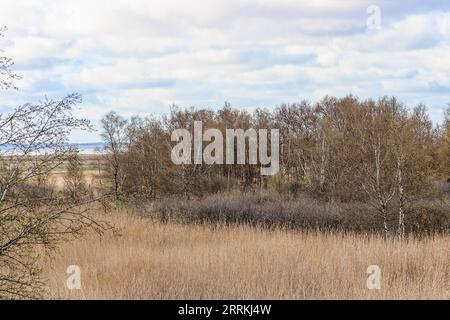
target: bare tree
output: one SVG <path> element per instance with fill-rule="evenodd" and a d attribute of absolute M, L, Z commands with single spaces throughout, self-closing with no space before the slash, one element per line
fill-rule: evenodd
<path fill-rule="evenodd" d="M 127 120 L 119 115 L 115 112 L 109 112 L 100 120 L 104 131 L 100 134 L 105 143 L 104 149 L 106 153 L 106 166 L 105 170 L 107 178 L 112 186 L 113 192 L 116 200 L 120 199 L 120 196 L 122 192 L 122 188 L 124 181 L 124 162 L 123 156 L 127 148 L 129 140 L 128 132 L 127 128 L 128 124 Z"/>
<path fill-rule="evenodd" d="M 443 166 L 442 170 L 444 177 L 448 184 L 450 184 L 450 103 L 446 109 L 444 115 L 444 121 L 440 129 L 440 154 L 441 162 Z"/>
<path fill-rule="evenodd" d="M 75 203 L 79 202 L 87 195 L 88 189 L 83 175 L 82 166 L 82 162 L 80 157 L 76 150 L 75 150 L 71 156 L 70 155 L 67 161 L 66 172 L 64 179 L 65 184 L 64 191 L 69 200 Z"/>
<path fill-rule="evenodd" d="M 359 137 L 356 141 L 356 162 L 360 164 L 355 166 L 361 186 L 367 196 L 368 203 L 375 208 L 382 220 L 384 233 L 387 238 L 390 231 L 389 218 L 389 207 L 396 191 L 394 181 L 393 183 L 394 175 L 393 157 L 391 148 L 393 131 L 392 128 L 394 117 L 389 102 L 385 99 L 381 99 L 378 103 L 371 101 L 367 101 L 364 105 L 364 110 L 360 122 L 353 125 L 354 135 Z"/>
<path fill-rule="evenodd" d="M 52 190 L 36 190 L 39 181 L 46 177 L 56 168 L 68 160 L 72 155 L 72 150 L 67 145 L 69 133 L 74 129 L 86 129 L 90 127 L 87 120 L 74 118 L 71 108 L 82 100 L 78 94 L 72 94 L 59 101 L 46 100 L 38 104 L 26 104 L 6 115 L 0 115 L 0 139 L 1 159 L 0 182 L 0 298 L 33 298 L 40 295 L 39 269 L 36 264 L 37 258 L 36 247 L 40 245 L 52 249 L 57 243 L 83 231 L 84 227 L 91 226 L 102 229 L 102 225 L 95 221 L 87 215 L 88 207 L 77 203 L 70 202 L 62 195 Z"/>
<path fill-rule="evenodd" d="M 12 59 L 7 57 L 1 56 L 0 57 L 0 90 L 4 89 L 15 88 L 13 81 L 16 80 L 20 78 L 18 75 L 12 72 L 11 68 L 14 64 Z M 3 37 L 4 32 L 8 29 L 5 27 L 0 27 L 0 38 Z M 0 52 L 1 54 L 1 49 Z"/>
<path fill-rule="evenodd" d="M 33 298 L 43 295 L 38 264 L 38 248 L 53 249 L 58 243 L 81 233 L 86 227 L 91 226 L 100 232 L 105 229 L 105 225 L 92 219 L 88 214 L 88 200 L 76 203 L 68 201 L 64 194 L 49 188 L 46 182 L 53 170 L 68 160 L 73 154 L 73 149 L 67 146 L 69 135 L 74 129 L 90 129 L 89 120 L 75 118 L 72 111 L 75 104 L 81 103 L 81 95 L 71 94 L 61 100 L 45 100 L 36 104 L 25 104 L 6 114 L 0 114 L 0 299 Z M 0 89 L 7 89 L 13 87 L 12 81 L 17 78 L 10 70 L 13 61 L 7 58 L 0 58 Z"/>

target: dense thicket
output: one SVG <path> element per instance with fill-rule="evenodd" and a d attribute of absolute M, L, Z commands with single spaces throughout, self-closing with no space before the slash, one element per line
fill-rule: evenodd
<path fill-rule="evenodd" d="M 450 139 L 449 110 L 440 126 L 434 126 L 422 104 L 411 109 L 393 98 L 384 97 L 377 100 L 360 100 L 352 96 L 342 98 L 326 97 L 316 104 L 305 101 L 293 104 L 284 104 L 272 110 L 258 109 L 252 113 L 231 108 L 229 104 L 218 110 L 208 109 L 183 109 L 173 106 L 169 115 L 161 118 L 148 118 L 134 117 L 128 120 L 112 112 L 104 117 L 103 122 L 107 156 L 106 170 L 117 199 L 158 199 L 173 195 L 189 199 L 225 191 L 265 189 L 293 197 L 304 194 L 324 202 L 332 201 L 347 204 L 365 203 L 379 219 L 384 232 L 396 232 L 402 237 L 405 233 L 405 221 L 411 218 L 419 205 L 427 201 L 444 200 L 448 195 L 447 180 L 450 174 Z M 202 121 L 204 130 L 211 128 L 219 129 L 225 137 L 225 129 L 280 129 L 280 171 L 277 175 L 267 177 L 260 174 L 260 165 L 176 165 L 172 163 L 170 153 L 175 143 L 170 140 L 173 129 L 184 128 L 193 132 L 194 121 Z"/>

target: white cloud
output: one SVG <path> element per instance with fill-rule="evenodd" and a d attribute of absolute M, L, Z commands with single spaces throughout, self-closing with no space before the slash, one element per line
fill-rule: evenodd
<path fill-rule="evenodd" d="M 415 0 L 407 3 L 384 0 L 376 1 L 381 9 L 381 30 L 371 33 L 366 31 L 367 7 L 372 1 L 346 1 L 260 0 L 232 1 L 206 0 L 188 1 L 174 0 L 161 1 L 127 0 L 36 1 L 1 0 L 0 25 L 8 25 L 9 29 L 6 39 L 0 40 L 0 45 L 17 63 L 17 70 L 24 79 L 18 83 L 21 92 L 1 94 L 0 103 L 13 105 L 25 97 L 33 98 L 45 94 L 60 96 L 69 91 L 79 91 L 85 95 L 85 103 L 82 108 L 87 116 L 97 120 L 106 111 L 113 108 L 125 114 L 148 111 L 157 112 L 164 111 L 173 102 L 188 106 L 193 105 L 210 106 L 230 99 L 235 105 L 244 107 L 265 106 L 307 98 L 317 99 L 326 94 L 344 95 L 351 92 L 363 97 L 394 93 L 406 102 L 416 103 L 422 95 L 437 109 L 444 102 L 450 90 L 450 8 L 433 0 L 424 4 Z"/>

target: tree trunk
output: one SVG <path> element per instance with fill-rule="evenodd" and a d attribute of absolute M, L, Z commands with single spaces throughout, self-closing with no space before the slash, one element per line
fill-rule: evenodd
<path fill-rule="evenodd" d="M 402 155 L 398 157 L 397 162 L 397 181 L 398 185 L 399 205 L 399 212 L 398 231 L 398 235 L 400 239 L 404 239 L 405 235 L 405 198 L 403 182 L 403 174 L 402 170 L 404 159 L 403 155 Z"/>
<path fill-rule="evenodd" d="M 382 203 L 380 208 L 381 214 L 383 221 L 383 227 L 384 235 L 385 239 L 387 239 L 389 234 L 389 228 L 387 218 L 387 205 L 384 203 Z"/>
<path fill-rule="evenodd" d="M 325 167 L 326 161 L 325 148 L 326 150 L 325 141 L 325 137 L 322 137 L 321 148 L 321 158 L 320 175 L 320 179 L 319 184 L 321 192 L 322 191 L 324 190 L 325 180 Z"/>

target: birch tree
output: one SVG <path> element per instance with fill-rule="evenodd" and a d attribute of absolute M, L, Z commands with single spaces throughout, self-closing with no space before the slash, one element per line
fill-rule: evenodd
<path fill-rule="evenodd" d="M 101 122 L 103 129 L 101 136 L 105 144 L 104 148 L 105 154 L 105 166 L 106 178 L 109 180 L 115 199 L 119 200 L 123 190 L 122 189 L 125 178 L 124 173 L 124 167 L 125 163 L 123 158 L 128 146 L 127 131 L 128 121 L 117 113 L 112 111 L 105 115 L 101 120 Z"/>

